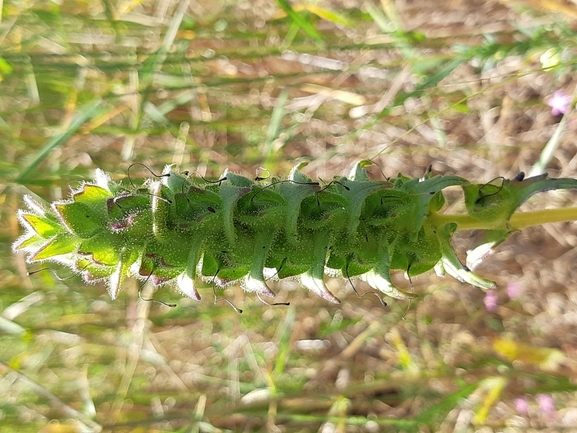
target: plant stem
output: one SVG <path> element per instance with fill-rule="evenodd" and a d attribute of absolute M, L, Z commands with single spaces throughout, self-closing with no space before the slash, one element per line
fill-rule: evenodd
<path fill-rule="evenodd" d="M 487 222 L 479 221 L 468 215 L 444 214 L 438 214 L 433 218 L 439 222 L 456 223 L 458 226 L 457 230 L 503 229 L 507 227 L 511 230 L 518 230 L 529 226 L 546 224 L 547 223 L 573 221 L 577 220 L 577 207 L 571 208 L 549 209 L 536 211 L 524 212 L 518 212 L 513 215 L 507 225 L 501 221 L 495 221 Z"/>
<path fill-rule="evenodd" d="M 574 208 L 567 208 L 549 209 L 527 212 L 518 212 L 513 215 L 510 221 L 510 227 L 514 230 L 522 229 L 522 228 L 534 225 L 539 225 L 547 223 L 573 221 L 577 220 L 577 208 L 573 207 Z"/>

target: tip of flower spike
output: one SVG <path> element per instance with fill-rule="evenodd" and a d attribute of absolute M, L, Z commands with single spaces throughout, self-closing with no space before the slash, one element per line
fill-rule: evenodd
<path fill-rule="evenodd" d="M 361 274 L 361 279 L 365 281 L 368 284 L 374 289 L 379 291 L 395 299 L 404 300 L 416 299 L 419 295 L 418 294 L 406 292 L 401 290 L 394 286 L 388 278 L 380 274 L 373 270 L 372 270 L 362 275 Z"/>
<path fill-rule="evenodd" d="M 173 170 L 176 166 L 176 164 L 166 164 L 163 169 L 162 174 L 162 176 L 169 177 L 166 175 L 170 175 Z"/>
<path fill-rule="evenodd" d="M 27 193 L 23 198 L 24 202 L 28 206 L 29 210 L 33 212 L 39 216 L 44 216 L 47 211 L 51 206 L 43 200 L 38 197 L 33 197 Z"/>
<path fill-rule="evenodd" d="M 17 216 L 22 226 L 26 228 L 28 232 L 36 234 L 45 239 L 49 239 L 59 232 L 63 231 L 60 224 L 44 216 L 45 215 L 32 214 L 22 210 L 19 210 Z"/>
<path fill-rule="evenodd" d="M 112 182 L 111 177 L 102 170 L 98 168 L 95 170 L 94 179 L 94 183 L 98 186 L 103 188 L 109 190 L 109 183 Z"/>
<path fill-rule="evenodd" d="M 201 296 L 199 294 L 194 284 L 194 280 L 188 276 L 186 272 L 184 272 L 177 277 L 177 286 L 181 293 L 190 298 L 199 301 L 201 300 Z"/>
<path fill-rule="evenodd" d="M 276 295 L 265 283 L 262 279 L 259 279 L 249 275 L 247 275 L 242 282 L 242 286 L 245 291 L 250 292 L 255 292 L 261 295 L 269 297 L 276 297 Z"/>
<path fill-rule="evenodd" d="M 497 287 L 495 282 L 483 278 L 475 274 L 467 267 L 462 264 L 448 241 L 444 241 L 441 245 L 442 257 L 436 266 L 436 271 L 440 276 L 445 272 L 462 282 L 466 282 L 474 286 L 485 290 L 492 289 Z M 445 234 L 449 233 L 453 230 L 447 225 L 445 228 Z M 501 231 L 495 231 L 496 234 L 500 236 Z M 472 256 L 471 261 L 476 261 Z"/>
<path fill-rule="evenodd" d="M 467 283 L 484 290 L 495 289 L 497 286 L 495 282 L 481 277 L 472 272 L 467 268 L 463 266 L 460 262 L 456 261 L 451 257 L 443 256 L 441 263 L 443 270 L 453 277 L 462 282 L 466 282 Z"/>
<path fill-rule="evenodd" d="M 370 160 L 362 160 L 357 162 L 349 174 L 348 179 L 354 181 L 368 181 L 369 179 L 365 168 L 373 164 Z"/>
<path fill-rule="evenodd" d="M 291 180 L 296 180 L 295 178 L 296 174 L 309 164 L 308 162 L 301 162 L 292 167 L 292 168 L 288 177 Z"/>
<path fill-rule="evenodd" d="M 308 165 L 308 162 L 301 162 L 292 168 L 288 177 L 288 180 L 295 182 L 309 183 L 310 182 L 314 187 L 312 180 L 307 176 L 302 173 L 301 170 Z"/>
<path fill-rule="evenodd" d="M 122 273 L 122 267 L 120 263 L 114 273 L 109 277 L 107 286 L 107 290 L 112 301 L 116 299 L 120 290 L 124 277 Z"/>
<path fill-rule="evenodd" d="M 467 250 L 466 265 L 469 269 L 473 270 L 482 263 L 485 259 L 494 254 L 494 251 L 492 247 L 495 243 L 487 243 L 479 246 L 472 250 Z"/>
<path fill-rule="evenodd" d="M 341 302 L 338 298 L 331 293 L 325 285 L 322 279 L 315 277 L 308 273 L 300 275 L 300 281 L 302 285 L 327 301 L 337 304 L 340 304 Z"/>
<path fill-rule="evenodd" d="M 139 258 L 139 254 L 137 250 L 125 248 L 120 255 L 120 259 L 116 265 L 115 270 L 108 279 L 107 290 L 112 300 L 116 299 L 121 288 L 123 282 L 125 278 L 136 272 L 137 264 Z"/>

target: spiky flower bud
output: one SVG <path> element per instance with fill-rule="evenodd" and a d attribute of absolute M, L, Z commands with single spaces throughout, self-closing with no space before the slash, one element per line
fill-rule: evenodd
<path fill-rule="evenodd" d="M 336 177 L 324 187 L 301 172 L 303 164 L 294 167 L 287 180 L 255 180 L 226 171 L 219 181 L 211 182 L 182 175 L 168 165 L 159 179 L 150 180 L 140 189 L 125 187 L 97 169 L 94 182 L 84 184 L 72 193 L 70 199 L 44 206 L 28 196 L 24 198 L 29 210 L 19 210 L 19 218 L 26 231 L 12 248 L 27 253 L 29 262 L 55 261 L 70 267 L 88 282 L 106 280 L 110 298 L 116 298 L 125 278 L 131 276 L 150 280 L 156 285 L 172 283 L 185 295 L 196 300 L 201 299 L 194 283 L 200 279 L 222 286 L 239 281 L 245 291 L 271 297 L 276 296 L 266 283 L 265 274 L 280 278 L 295 277 L 305 287 L 330 302 L 340 302 L 324 285 L 324 273 L 360 278 L 376 289 L 396 299 L 408 299 L 416 296 L 393 286 L 390 270 L 401 270 L 412 276 L 434 269 L 484 289 L 494 288 L 494 283 L 474 274 L 459 261 L 450 241 L 458 225 L 440 214 L 445 202 L 442 190 L 453 185 L 463 187 L 468 215 L 491 226 L 485 242 L 492 246 L 507 237 L 509 219 L 518 206 L 532 194 L 549 189 L 577 187 L 577 181 L 569 179 L 517 178 L 511 181 L 502 179 L 495 183 L 478 185 L 456 176 L 437 176 L 414 179 L 400 175 L 388 181 L 370 181 L 365 169 L 369 161 L 360 161 L 347 177 Z"/>

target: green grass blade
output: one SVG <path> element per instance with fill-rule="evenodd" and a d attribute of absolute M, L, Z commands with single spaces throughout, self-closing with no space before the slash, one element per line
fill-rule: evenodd
<path fill-rule="evenodd" d="M 447 415 L 459 402 L 467 397 L 477 389 L 479 385 L 477 382 L 472 384 L 463 386 L 459 391 L 448 395 L 435 405 L 425 410 L 416 417 L 416 420 L 420 423 L 424 423 L 430 425 L 439 425 L 435 423 L 441 418 L 445 418 Z"/>
<path fill-rule="evenodd" d="M 291 349 L 290 340 L 296 315 L 295 307 L 291 307 L 288 311 L 284 321 L 279 328 L 281 332 L 279 340 L 279 346 L 278 353 L 274 369 L 274 375 L 276 376 L 280 374 L 284 371 L 289 355 Z"/>
<path fill-rule="evenodd" d="M 58 134 L 48 141 L 40 150 L 36 157 L 20 174 L 16 179 L 16 183 L 20 183 L 28 178 L 33 170 L 55 149 L 63 144 L 83 125 L 88 121 L 96 117 L 106 110 L 101 106 L 102 100 L 98 98 L 78 113 L 76 117 L 72 121 L 66 130 Z"/>
<path fill-rule="evenodd" d="M 538 160 L 531 168 L 529 172 L 528 177 L 536 176 L 545 172 L 547 167 L 551 161 L 563 135 L 569 116 L 569 111 L 562 118 L 550 139 L 543 149 Z"/>
<path fill-rule="evenodd" d="M 277 139 L 281 130 L 282 122 L 285 112 L 285 106 L 288 99 L 288 91 L 285 89 L 278 95 L 277 102 L 273 110 L 267 131 L 266 139 L 263 148 L 263 154 L 265 162 L 265 166 L 274 168 L 274 161 L 271 161 L 273 154 L 275 140 Z"/>
<path fill-rule="evenodd" d="M 318 42 L 324 42 L 321 36 L 311 23 L 306 20 L 303 16 L 295 11 L 292 7 L 287 0 L 276 0 L 279 6 L 288 16 L 291 21 L 300 28 L 304 30 L 307 34 Z"/>

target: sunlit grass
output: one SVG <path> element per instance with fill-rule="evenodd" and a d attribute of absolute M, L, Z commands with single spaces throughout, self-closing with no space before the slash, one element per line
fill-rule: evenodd
<path fill-rule="evenodd" d="M 22 257 L 14 257 L 8 247 L 19 234 L 15 215 L 23 193 L 31 191 L 52 201 L 68 195 L 67 183 L 89 178 L 97 166 L 122 179 L 133 162 L 145 163 L 158 173 L 169 162 L 202 175 L 217 177 L 226 167 L 251 175 L 264 166 L 274 175 L 285 175 L 297 159 L 309 160 L 308 173 L 326 179 L 346 171 L 356 160 L 371 158 L 379 165 L 372 176 L 421 175 L 426 167 L 482 181 L 530 170 L 552 136 L 557 146 L 547 166 L 553 176 L 577 177 L 577 169 L 570 137 L 574 135 L 573 112 L 565 116 L 563 134 L 553 136 L 559 122 L 545 102 L 558 88 L 572 92 L 576 38 L 573 8 L 531 2 L 446 5 L 420 2 L 396 8 L 393 2 L 308 3 L 304 2 L 44 2 L 3 4 L 0 49 L 1 226 L 0 275 L 0 423 L 3 432 L 152 431 L 475 431 L 479 428 L 570 431 L 576 428 L 574 331 L 575 231 L 572 225 L 549 225 L 516 235 L 477 271 L 500 282 L 497 310 L 488 313 L 479 290 L 432 276 L 413 279 L 413 289 L 424 296 L 409 304 L 393 302 L 385 309 L 373 295 L 357 298 L 344 280 L 328 282 L 344 303 L 333 307 L 289 285 L 279 289 L 279 298 L 292 302 L 290 307 L 268 306 L 232 287 L 218 294 L 244 310 L 239 315 L 222 299 L 214 305 L 211 286 L 202 288 L 202 302 L 196 304 L 165 288 L 142 296 L 179 304 L 175 309 L 139 300 L 137 283 L 129 282 L 119 300 L 110 302 L 103 286 L 86 286 L 57 267 L 28 277 Z M 553 395 L 557 413 L 542 411 L 537 395 Z M 546 197 L 557 207 L 567 206 L 573 195 L 553 193 Z M 515 297 L 507 296 L 506 283 L 516 283 L 524 290 Z M 547 207 L 545 198 L 526 203 L 526 211 Z M 526 397 L 528 412 L 517 412 L 515 398 Z M 462 252 L 473 242 L 463 237 Z M 398 284 L 409 287 L 399 274 Z"/>

